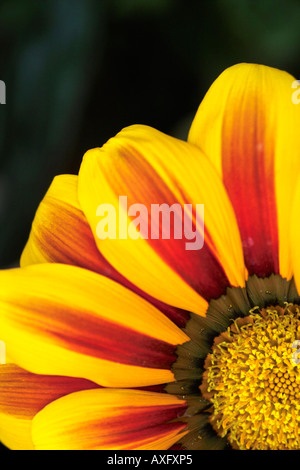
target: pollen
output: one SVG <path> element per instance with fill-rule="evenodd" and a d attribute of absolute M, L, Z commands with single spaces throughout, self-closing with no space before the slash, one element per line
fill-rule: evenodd
<path fill-rule="evenodd" d="M 203 396 L 213 404 L 210 419 L 211 425 L 221 437 L 226 437 L 233 448 L 244 450 L 291 450 L 299 448 L 300 426 L 300 364 L 295 359 L 295 350 L 292 343 L 300 339 L 300 306 L 286 303 L 285 308 L 278 306 L 261 309 L 256 308 L 251 310 L 249 316 L 236 319 L 229 328 L 215 339 L 211 354 L 206 359 L 202 385 L 200 387 Z"/>

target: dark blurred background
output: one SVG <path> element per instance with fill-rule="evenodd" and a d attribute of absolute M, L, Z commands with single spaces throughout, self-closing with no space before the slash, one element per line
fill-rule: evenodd
<path fill-rule="evenodd" d="M 256 2 L 249 0 L 212 0 L 208 1 L 152 0 L 0 0 L 0 79 L 6 82 L 6 105 L 0 105 L 0 267 L 12 266 L 17 262 L 28 235 L 36 208 L 55 175 L 61 173 L 77 173 L 82 156 L 87 149 L 101 145 L 125 126 L 137 123 L 147 124 L 172 135 L 185 138 L 193 116 L 207 88 L 223 69 L 235 63 L 244 61 L 262 63 L 287 70 L 299 80 L 300 76 L 299 46 L 300 42 L 300 2 L 296 0 L 267 0 Z"/>
<path fill-rule="evenodd" d="M 256 62 L 285 69 L 300 80 L 300 4 L 299 0 L 212 0 L 208 1 L 176 0 L 0 0 L 0 79 L 6 82 L 6 105 L 0 105 L 0 268 L 16 265 L 26 240 L 36 208 L 55 175 L 61 173 L 77 173 L 84 152 L 90 148 L 99 146 L 125 126 L 137 123 L 153 126 L 162 131 L 185 139 L 194 114 L 207 88 L 223 69 L 238 62 Z"/>

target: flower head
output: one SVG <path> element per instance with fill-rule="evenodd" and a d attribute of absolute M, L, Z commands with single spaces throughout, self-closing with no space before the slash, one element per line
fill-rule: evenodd
<path fill-rule="evenodd" d="M 20 449 L 167 449 L 176 444 L 188 449 L 218 449 L 230 447 L 241 449 L 295 449 L 300 425 L 298 400 L 300 379 L 299 363 L 292 361 L 294 342 L 300 340 L 300 263 L 298 211 L 300 202 L 298 129 L 300 124 L 300 109 L 292 100 L 294 78 L 285 72 L 259 65 L 240 64 L 226 70 L 213 84 L 198 109 L 186 143 L 146 126 L 135 125 L 124 129 L 102 147 L 90 150 L 85 155 L 78 175 L 61 175 L 55 178 L 37 211 L 19 268 L 0 272 L 0 340 L 5 343 L 7 363 L 0 365 L 0 438 L 8 447 Z M 114 237 L 99 236 L 99 204 L 114 210 Z M 153 206 L 173 208 L 167 214 L 172 231 L 164 237 L 163 219 L 152 219 L 149 215 Z M 174 233 L 179 226 L 189 240 L 204 229 L 204 243 L 201 249 L 187 249 L 186 240 Z M 197 203 L 204 206 L 204 219 L 200 225 L 192 209 Z M 134 221 L 133 236 L 124 236 L 124 225 L 131 230 Z M 118 203 L 123 196 L 131 212 Z M 182 220 L 182 207 L 189 209 Z"/>

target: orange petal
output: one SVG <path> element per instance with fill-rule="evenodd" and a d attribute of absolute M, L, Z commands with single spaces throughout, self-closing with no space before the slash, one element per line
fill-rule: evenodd
<path fill-rule="evenodd" d="M 298 136 L 300 124 L 300 107 L 293 102 L 293 84 L 295 80 L 292 76 L 285 72 L 265 66 L 253 64 L 238 64 L 224 71 L 211 87 L 200 106 L 190 130 L 189 141 L 202 149 L 214 164 L 217 170 L 222 177 L 236 214 L 242 238 L 246 266 L 250 274 L 256 274 L 262 277 L 279 272 L 283 277 L 290 278 L 292 274 L 292 269 L 289 237 L 290 211 L 296 179 L 300 168 L 300 149 Z"/>
<path fill-rule="evenodd" d="M 135 450 L 166 450 L 182 437 L 185 424 L 177 420 L 184 412 L 186 408 L 186 403 L 171 395 L 132 390 L 102 389 L 75 393 L 57 400 L 46 407 L 34 418 L 32 432 L 34 444 L 37 450 Z"/>

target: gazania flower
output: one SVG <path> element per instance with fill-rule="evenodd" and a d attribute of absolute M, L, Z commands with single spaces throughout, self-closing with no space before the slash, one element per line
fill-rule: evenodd
<path fill-rule="evenodd" d="M 258 65 L 241 64 L 227 69 L 211 87 L 198 110 L 186 143 L 149 128 L 137 125 L 125 129 L 100 148 L 88 151 L 84 157 L 78 176 L 66 175 L 56 177 L 38 209 L 29 239 L 21 258 L 21 268 L 0 272 L 0 338 L 6 345 L 7 363 L 0 366 L 0 439 L 12 449 L 167 449 L 177 445 L 187 449 L 298 449 L 300 428 L 299 399 L 300 370 L 297 361 L 292 361 L 294 342 L 300 339 L 300 254 L 298 212 L 300 205 L 300 147 L 299 143 L 300 109 L 292 100 L 294 78 L 284 72 Z M 129 206 L 138 203 L 150 209 L 151 204 L 184 205 L 204 204 L 204 246 L 198 250 L 187 250 L 184 238 L 118 237 L 97 237 L 98 208 L 101 203 L 115 207 L 116 221 L 125 216 L 117 201 L 125 194 Z"/>

